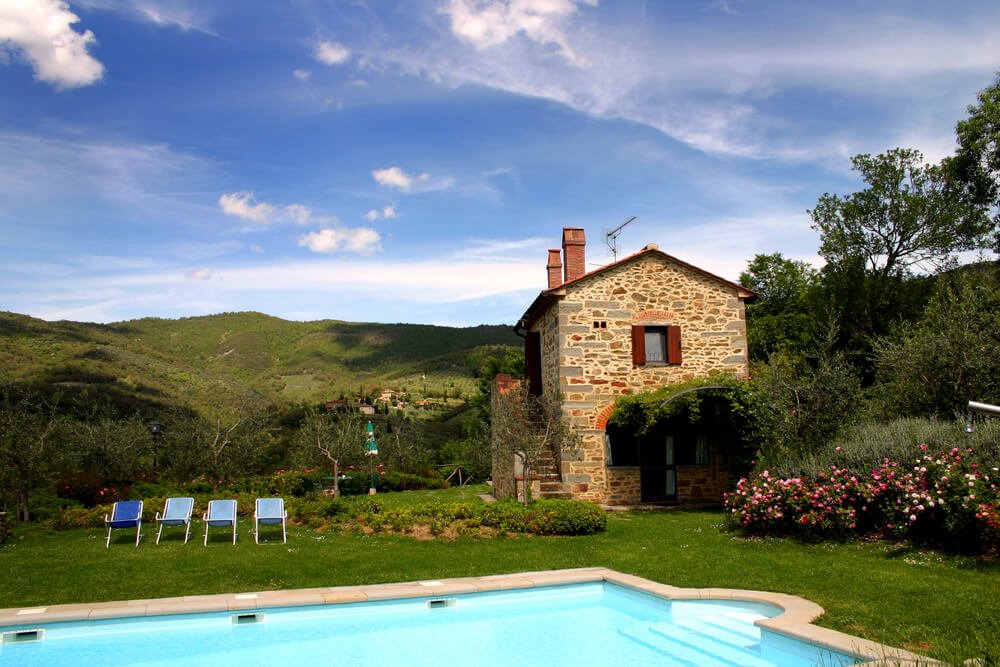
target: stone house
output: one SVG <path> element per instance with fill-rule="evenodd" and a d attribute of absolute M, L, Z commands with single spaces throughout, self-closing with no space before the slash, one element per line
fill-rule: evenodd
<path fill-rule="evenodd" d="M 744 303 L 754 292 L 673 257 L 651 243 L 637 253 L 587 273 L 585 266 L 585 237 L 583 228 L 564 228 L 562 249 L 548 250 L 548 288 L 542 291 L 520 319 L 516 329 L 525 339 L 526 377 L 530 393 L 561 392 L 564 412 L 578 439 L 571 448 L 555 451 L 533 480 L 535 490 L 543 496 L 576 498 L 607 504 L 718 502 L 730 481 L 714 436 L 693 429 L 689 423 L 665 424 L 641 439 L 607 424 L 618 396 L 649 390 L 718 371 L 746 376 L 748 367 Z M 512 486 L 509 462 L 494 461 L 494 490 L 502 496 Z"/>

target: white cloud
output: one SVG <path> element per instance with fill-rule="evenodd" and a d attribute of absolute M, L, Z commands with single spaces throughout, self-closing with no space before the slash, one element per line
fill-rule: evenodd
<path fill-rule="evenodd" d="M 328 228 L 309 233 L 299 238 L 298 244 L 308 248 L 313 252 L 330 254 L 340 252 L 349 252 L 364 255 L 369 255 L 381 250 L 381 237 L 374 229 L 365 227 L 357 228 Z"/>
<path fill-rule="evenodd" d="M 387 205 L 380 211 L 376 209 L 369 210 L 363 217 L 369 221 L 374 222 L 380 219 L 393 219 L 399 217 L 394 205 Z"/>
<path fill-rule="evenodd" d="M 299 204 L 292 204 L 285 207 L 285 211 L 290 218 L 298 225 L 306 225 L 312 220 L 312 211 L 310 207 Z"/>
<path fill-rule="evenodd" d="M 74 0 L 74 3 L 86 8 L 115 12 L 134 20 L 152 24 L 158 27 L 175 28 L 184 31 L 195 31 L 214 36 L 218 36 L 209 26 L 209 17 L 211 10 L 211 5 L 200 0 Z"/>
<path fill-rule="evenodd" d="M 213 274 L 213 270 L 210 268 L 201 268 L 188 272 L 186 275 L 190 278 L 200 280 L 209 280 Z"/>
<path fill-rule="evenodd" d="M 273 214 L 275 209 L 273 205 L 262 202 L 256 203 L 252 192 L 245 191 L 220 195 L 218 202 L 221 209 L 227 215 L 260 223 L 267 223 Z"/>
<path fill-rule="evenodd" d="M 454 179 L 448 178 L 432 180 L 431 175 L 425 172 L 417 175 L 406 174 L 398 165 L 383 169 L 379 169 L 371 171 L 374 181 L 383 187 L 393 188 L 406 192 L 418 191 L 423 192 L 450 188 L 454 183 Z"/>
<path fill-rule="evenodd" d="M 79 21 L 78 17 L 70 11 L 67 3 L 61 0 L 4 0 L 0 5 L 0 46 L 12 46 L 14 51 L 21 53 L 31 64 L 37 78 L 60 88 L 67 88 L 91 85 L 103 77 L 104 66 L 88 52 L 89 46 L 96 43 L 96 38 L 89 29 L 80 34 L 70 27 Z"/>
<path fill-rule="evenodd" d="M 398 166 L 393 166 L 388 168 L 373 170 L 372 175 L 374 179 L 380 186 L 396 188 L 406 192 L 411 190 L 415 182 L 420 181 L 425 181 L 429 179 L 429 174 L 423 173 L 415 177 L 405 173 Z"/>
<path fill-rule="evenodd" d="M 310 78 L 311 74 L 310 70 L 299 69 L 295 69 L 292 73 L 295 78 L 301 81 L 306 81 Z"/>
<path fill-rule="evenodd" d="M 560 54 L 569 62 L 578 65 L 588 64 L 587 60 L 573 49 L 565 33 L 565 24 L 577 11 L 580 4 L 596 5 L 598 0 L 449 0 L 440 10 L 449 17 L 452 33 L 480 50 L 488 49 L 504 43 L 520 34 L 539 44 L 557 46 Z"/>
<path fill-rule="evenodd" d="M 351 56 L 351 51 L 345 46 L 336 42 L 326 41 L 321 41 L 314 49 L 313 55 L 316 60 L 324 64 L 331 66 L 342 64 L 348 61 Z"/>

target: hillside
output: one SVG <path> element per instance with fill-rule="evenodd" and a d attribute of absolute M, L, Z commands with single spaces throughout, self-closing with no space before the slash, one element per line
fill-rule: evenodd
<path fill-rule="evenodd" d="M 388 387 L 426 393 L 471 394 L 477 369 L 495 346 L 520 346 L 520 340 L 507 325 L 492 325 L 462 328 L 404 324 L 355 323 L 336 321 L 292 322 L 250 311 L 170 320 L 150 318 L 103 325 L 63 321 L 49 322 L 14 313 L 0 313 L 0 371 L 6 379 L 33 384 L 43 389 L 105 397 L 119 405 L 143 409 L 168 405 L 186 406 L 200 411 L 204 405 L 233 404 L 254 396 L 275 403 L 321 400 L 344 393 L 375 392 Z"/>

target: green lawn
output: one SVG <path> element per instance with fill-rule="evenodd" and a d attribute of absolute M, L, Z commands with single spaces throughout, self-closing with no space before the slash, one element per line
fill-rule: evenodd
<path fill-rule="evenodd" d="M 176 529 L 158 546 L 153 543 L 155 527 L 148 524 L 141 547 L 130 546 L 128 531 L 121 531 L 107 551 L 102 530 L 55 532 L 20 530 L 0 551 L 0 607 L 8 607 L 302 587 L 377 583 L 587 566 L 603 566 L 677 586 L 745 588 L 793 593 L 817 602 L 828 611 L 819 624 L 940 657 L 956 656 L 957 647 L 990 647 L 1000 635 L 1000 564 L 880 543 L 807 544 L 781 539 L 745 539 L 724 531 L 722 513 L 708 511 L 611 513 L 606 533 L 588 537 L 525 537 L 481 540 L 419 541 L 407 538 L 316 533 L 302 528 L 290 528 L 288 544 L 254 545 L 250 522 L 241 522 L 240 542 L 233 548 L 220 529 L 207 549 L 201 545 L 201 522 L 196 520 L 190 544 L 181 544 Z M 474 498 L 484 487 L 383 495 L 386 505 Z"/>

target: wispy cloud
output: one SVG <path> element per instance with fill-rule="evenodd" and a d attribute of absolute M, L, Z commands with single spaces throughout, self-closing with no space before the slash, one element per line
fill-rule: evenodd
<path fill-rule="evenodd" d="M 306 82 L 310 78 L 311 74 L 310 70 L 300 69 L 294 69 L 292 73 L 294 77 L 300 81 Z"/>
<path fill-rule="evenodd" d="M 368 211 L 363 217 L 369 221 L 374 222 L 380 219 L 393 219 L 399 217 L 394 205 L 387 205 L 382 210 L 374 209 Z"/>
<path fill-rule="evenodd" d="M 656 30 L 636 30 L 639 10 L 633 7 L 611 12 L 610 5 L 590 8 L 570 0 L 539 2 L 450 0 L 441 6 L 453 41 L 433 39 L 412 46 L 382 45 L 367 55 L 416 75 L 456 86 L 469 83 L 554 101 L 597 118 L 619 118 L 647 125 L 694 149 L 714 155 L 811 161 L 829 151 L 829 135 L 801 122 L 800 115 L 783 103 L 783 95 L 805 91 L 878 99 L 886 87 L 907 88 L 915 101 L 931 81 L 980 70 L 988 77 L 1000 61 L 1000 44 L 992 37 L 998 28 L 995 21 L 961 21 L 945 24 L 884 14 L 875 7 L 864 19 L 811 5 L 796 13 L 769 18 L 766 7 L 743 13 L 720 30 L 718 25 L 659 24 Z M 857 124 L 837 140 L 856 145 L 872 139 L 864 134 L 868 124 Z M 572 58 L 559 47 L 562 59 L 547 58 L 542 43 L 571 45 Z M 553 13 L 534 16 L 530 9 L 548 8 Z M 544 40 L 553 25 L 559 40 Z M 538 27 L 527 31 L 519 26 L 533 20 Z M 725 2 L 715 7 L 723 12 L 736 6 Z"/>
<path fill-rule="evenodd" d="M 330 41 L 321 41 L 315 47 L 313 51 L 313 57 L 318 61 L 326 65 L 332 66 L 343 64 L 350 60 L 351 56 L 351 51 L 345 46 L 339 43 Z"/>
<path fill-rule="evenodd" d="M 85 8 L 116 12 L 133 20 L 154 25 L 163 28 L 178 29 L 182 31 L 195 31 L 214 36 L 219 36 L 211 27 L 211 4 L 194 0 L 76 0 L 76 3 Z"/>
<path fill-rule="evenodd" d="M 71 27 L 81 19 L 70 11 L 67 3 L 62 0 L 28 0 L 28 1 L 0 3 L 0 46 L 8 46 L 31 64 L 37 78 L 60 88 L 71 88 L 91 85 L 103 78 L 104 66 L 87 51 L 97 40 L 92 31 L 77 32 Z M 6 59 L 0 58 L 0 63 L 4 63 Z"/>
<path fill-rule="evenodd" d="M 328 228 L 308 233 L 299 238 L 298 244 L 305 247 L 314 252 L 328 254 L 343 252 L 356 253 L 362 255 L 370 255 L 381 250 L 381 237 L 374 229 L 365 227 L 351 228 L 341 227 L 339 228 Z"/>
<path fill-rule="evenodd" d="M 452 33 L 482 51 L 502 44 L 520 35 L 532 41 L 545 46 L 554 45 L 565 60 L 575 65 L 589 65 L 589 60 L 574 50 L 566 33 L 565 26 L 581 4 L 595 6 L 598 0 L 518 0 L 514 2 L 502 0 L 449 0 L 439 10 L 448 16 Z"/>
<path fill-rule="evenodd" d="M 448 189 L 454 186 L 455 182 L 452 177 L 432 178 L 431 174 L 424 172 L 414 175 L 408 174 L 396 165 L 386 168 L 373 170 L 371 173 L 373 178 L 378 185 L 408 193 L 413 192 L 424 192 Z"/>
<path fill-rule="evenodd" d="M 227 215 L 262 224 L 269 223 L 275 211 L 275 206 L 264 202 L 257 203 L 252 192 L 246 191 L 241 191 L 220 195 L 218 202 L 221 210 Z"/>

